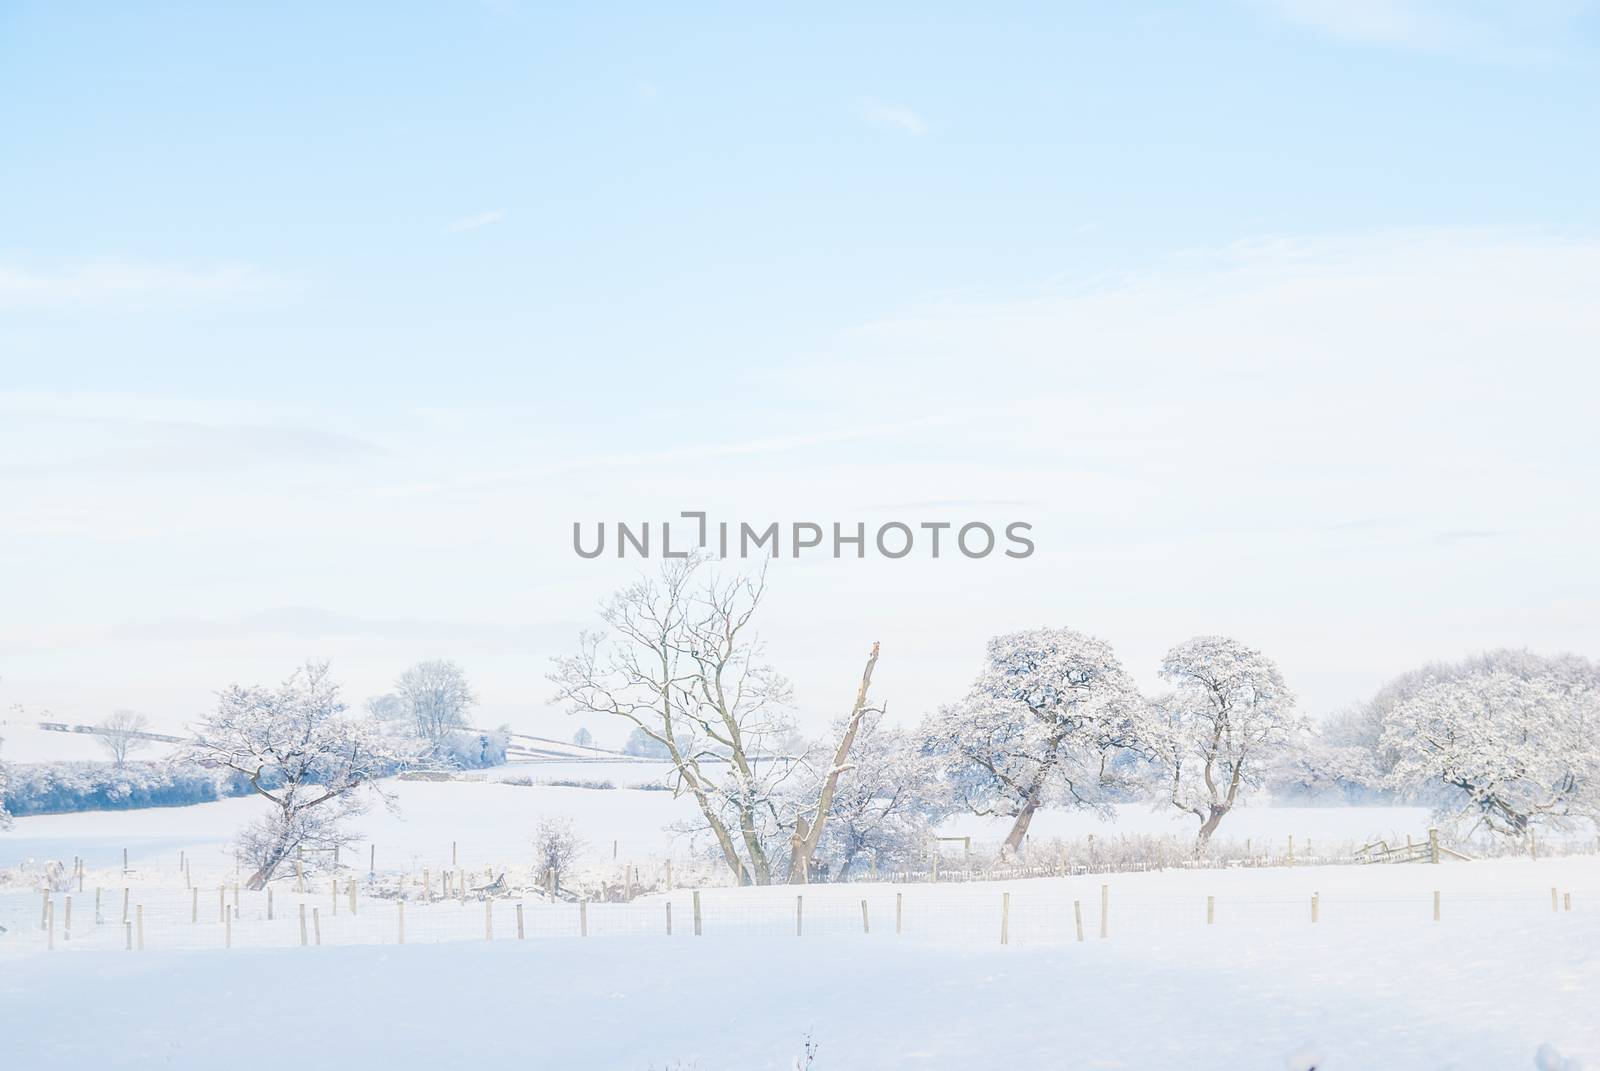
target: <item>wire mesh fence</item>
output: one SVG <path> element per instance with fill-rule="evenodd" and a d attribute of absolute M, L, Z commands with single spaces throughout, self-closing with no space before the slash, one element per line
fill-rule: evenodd
<path fill-rule="evenodd" d="M 1280 935 L 1298 927 L 1318 927 L 1332 939 L 1347 929 L 1437 926 L 1465 932 L 1492 922 L 1541 916 L 1592 921 L 1600 888 L 1451 892 L 1428 890 L 1370 894 L 1347 891 L 1287 895 L 1118 893 L 1114 883 L 1054 880 L 954 885 L 802 886 L 661 891 L 624 902 L 569 901 L 533 886 L 497 893 L 470 890 L 448 897 L 384 879 L 331 881 L 299 892 L 292 880 L 254 891 L 226 881 L 207 886 L 135 885 L 0 895 L 0 951 L 123 951 L 268 948 L 576 938 L 741 939 L 851 938 L 1052 945 L 1198 930 Z"/>

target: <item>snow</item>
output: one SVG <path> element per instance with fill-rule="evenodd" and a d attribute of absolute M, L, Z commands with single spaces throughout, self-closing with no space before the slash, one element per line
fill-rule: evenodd
<path fill-rule="evenodd" d="M 1422 865 L 1192 869 L 995 882 L 701 889 L 703 937 L 693 936 L 693 893 L 679 889 L 612 903 L 549 902 L 531 885 L 531 835 L 541 817 L 571 815 L 594 869 L 638 866 L 645 886 L 662 886 L 666 858 L 687 852 L 668 826 L 693 816 L 693 803 L 659 791 L 515 785 L 495 778 L 441 782 L 390 780 L 400 813 L 376 808 L 355 821 L 363 838 L 346 873 L 362 877 L 375 844 L 380 882 L 360 885 L 356 915 L 319 874 L 302 897 L 288 880 L 274 883 L 274 918 L 266 919 L 266 894 L 241 890 L 235 919 L 220 923 L 218 896 L 232 914 L 236 871 L 224 845 L 263 805 L 248 798 L 177 808 L 20 818 L 0 839 L 0 1032 L 8 1066 L 213 1067 L 218 1052 L 243 1051 L 268 1018 L 315 1042 L 296 1048 L 299 1066 L 416 1068 L 521 1061 L 543 1068 L 787 1070 L 809 1034 L 819 1047 L 813 1071 L 907 1067 L 960 1071 L 997 1066 L 1222 1071 L 1294 1067 L 1527 1071 L 1541 1043 L 1562 1068 L 1599 1063 L 1600 856 L 1572 856 Z M 1273 807 L 1256 804 L 1230 813 L 1218 836 L 1332 844 L 1426 834 L 1422 808 Z M 1110 824 L 1081 813 L 1041 811 L 1032 838 L 1189 831 L 1181 815 L 1130 804 Z M 88 866 L 67 939 L 65 893 L 55 892 L 56 948 L 46 952 L 36 871 L 17 863 L 83 856 Z M 491 902 L 436 899 L 453 847 L 472 884 L 505 866 L 512 895 Z M 121 889 L 143 913 L 145 950 L 124 952 Z M 528 776 L 587 776 L 599 763 L 522 766 Z M 961 817 L 946 826 L 993 842 L 1005 824 Z M 299 906 L 323 945 L 299 946 Z M 1108 938 L 1099 938 L 1101 885 L 1109 890 Z M 396 887 L 404 890 L 406 943 L 400 948 Z M 1571 910 L 1551 910 L 1551 887 L 1571 896 Z M 425 903 L 417 878 L 426 865 L 435 899 Z M 189 862 L 199 894 L 186 889 L 179 853 Z M 94 925 L 94 887 L 102 887 L 102 923 Z M 1085 941 L 1076 940 L 1074 903 L 1084 914 Z M 802 936 L 795 937 L 796 896 L 803 896 Z M 124 846 L 135 872 L 119 871 Z"/>
<path fill-rule="evenodd" d="M 63 761 L 107 761 L 107 753 L 98 734 L 53 731 L 40 728 L 37 719 L 19 720 L 14 717 L 0 723 L 0 760 L 9 763 L 41 763 Z M 154 761 L 167 757 L 175 748 L 176 744 L 160 741 L 146 741 L 128 756 L 133 761 Z M 178 736 L 182 730 L 170 727 L 151 725 L 147 731 Z"/>
<path fill-rule="evenodd" d="M 662 791 L 525 786 L 485 780 L 436 782 L 389 779 L 382 783 L 396 797 L 396 813 L 377 803 L 351 823 L 364 859 L 370 845 L 377 845 L 380 870 L 449 865 L 454 843 L 458 859 L 484 864 L 526 860 L 539 816 L 573 816 L 579 835 L 588 842 L 590 858 L 611 858 L 614 840 L 618 855 L 632 858 L 667 854 L 674 850 L 675 838 L 665 827 L 695 814 L 693 801 Z M 30 859 L 85 857 L 90 866 L 120 865 L 122 848 L 128 848 L 131 862 L 175 865 L 180 851 L 212 868 L 233 867 L 224 850 L 229 839 L 245 824 L 265 811 L 261 800 L 243 797 L 190 806 L 16 818 L 12 831 L 0 832 L 0 868 Z M 525 775 L 538 779 L 560 776 L 544 763 L 524 768 Z"/>
<path fill-rule="evenodd" d="M 1510 1071 L 1531 1068 L 1541 1043 L 1574 1061 L 1600 1056 L 1600 1024 L 1591 1007 L 1600 983 L 1600 859 L 1570 858 L 1408 866 L 1186 871 L 943 886 L 863 885 L 704 891 L 705 937 L 691 935 L 689 893 L 673 893 L 675 933 L 666 937 L 664 897 L 589 907 L 590 937 L 560 936 L 542 912 L 576 914 L 575 905 L 528 905 L 542 936 L 516 941 L 509 902 L 498 903 L 494 941 L 483 940 L 481 903 L 407 907 L 408 944 L 344 946 L 341 926 L 394 930 L 394 905 L 367 900 L 354 921 L 318 896 L 326 946 L 299 948 L 293 920 L 276 923 L 288 946 L 172 951 L 178 936 L 216 931 L 214 894 L 201 896 L 203 923 L 148 923 L 146 952 L 34 952 L 23 969 L 0 970 L 0 1036 L 16 1066 L 213 1066 L 219 1052 L 239 1051 L 268 1018 L 313 1041 L 296 1049 L 299 1067 L 497 1065 L 513 1055 L 536 1066 L 582 1069 L 696 1067 L 705 1071 L 787 1069 L 809 1033 L 822 1069 L 1034 1067 L 1274 1071 L 1313 1049 L 1338 1068 Z M 429 943 L 431 911 L 474 923 Z M 1100 884 L 1110 886 L 1109 938 L 1097 937 Z M 1071 930 L 1071 901 L 1084 903 L 1088 938 L 1079 944 Z M 1574 893 L 1572 911 L 1550 911 L 1551 885 Z M 1001 895 L 1010 894 L 1010 945 L 999 944 Z M 794 895 L 805 896 L 805 935 L 794 937 Z M 22 923 L 37 926 L 38 895 L 27 895 Z M 894 894 L 903 896 L 905 932 L 894 934 Z M 871 905 L 872 933 L 860 933 L 860 899 Z M 1204 925 L 1204 896 L 1216 896 L 1217 923 Z M 1320 922 L 1308 921 L 1311 892 L 1321 893 Z M 1442 921 L 1432 922 L 1432 889 L 1442 890 Z"/>
<path fill-rule="evenodd" d="M 1319 841 L 1330 846 L 1349 842 L 1366 843 L 1382 838 L 1403 843 L 1406 835 L 1425 838 L 1431 812 L 1425 807 L 1399 806 L 1343 807 L 1270 806 L 1258 800 L 1229 812 L 1213 838 L 1219 841 L 1251 839 L 1256 846 L 1271 845 L 1278 852 L 1286 848 L 1288 836 L 1295 836 L 1297 851 L 1302 851 L 1309 840 L 1314 848 Z M 1058 837 L 1064 839 L 1090 835 L 1114 837 L 1120 834 L 1173 835 L 1191 841 L 1199 824 L 1194 817 L 1170 807 L 1144 803 L 1118 805 L 1109 820 L 1091 812 L 1048 809 L 1038 812 L 1030 827 L 1029 838 L 1035 842 Z M 987 843 L 1001 840 L 1011 825 L 1011 819 L 968 815 L 958 815 L 941 825 L 941 834 L 955 836 L 969 835 Z"/>

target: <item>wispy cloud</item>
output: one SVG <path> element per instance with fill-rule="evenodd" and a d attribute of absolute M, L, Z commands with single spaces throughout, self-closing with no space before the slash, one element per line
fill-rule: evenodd
<path fill-rule="evenodd" d="M 53 308 L 98 305 L 143 306 L 225 298 L 285 289 L 287 283 L 249 265 L 234 264 L 200 267 L 133 259 L 96 258 L 48 266 L 0 262 L 0 308 Z"/>
<path fill-rule="evenodd" d="M 926 134 L 930 128 L 926 120 L 916 112 L 908 107 L 867 98 L 861 102 L 859 108 L 861 116 L 868 122 L 878 126 L 897 129 L 916 135 Z"/>
<path fill-rule="evenodd" d="M 455 220 L 446 225 L 445 232 L 451 234 L 466 232 L 478 229 L 501 222 L 506 218 L 506 213 L 502 210 L 493 210 Z"/>
<path fill-rule="evenodd" d="M 1496 62 L 1531 63 L 1548 61 L 1559 52 L 1562 36 L 1584 6 L 1564 0 L 1537 0 L 1521 4 L 1465 4 L 1436 0 L 1253 0 L 1254 6 L 1282 20 L 1347 41 L 1411 50 L 1452 54 Z"/>

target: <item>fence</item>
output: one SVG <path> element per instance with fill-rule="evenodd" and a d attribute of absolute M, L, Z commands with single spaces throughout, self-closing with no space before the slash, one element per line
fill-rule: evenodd
<path fill-rule="evenodd" d="M 1436 890 L 1383 895 L 1310 892 L 1296 896 L 1199 893 L 1184 895 L 1117 894 L 1113 883 L 1074 879 L 989 886 L 829 886 L 683 890 L 617 903 L 561 900 L 530 886 L 501 896 L 466 890 L 454 879 L 449 897 L 389 881 L 331 880 L 300 893 L 291 879 L 257 892 L 226 882 L 184 889 L 162 885 L 11 894 L 0 898 L 0 916 L 7 920 L 0 951 L 121 951 L 262 948 L 579 938 L 881 938 L 1011 944 L 1063 944 L 1201 928 L 1276 932 L 1292 928 L 1456 925 L 1551 914 L 1567 919 L 1600 901 L 1600 889 L 1452 893 Z"/>

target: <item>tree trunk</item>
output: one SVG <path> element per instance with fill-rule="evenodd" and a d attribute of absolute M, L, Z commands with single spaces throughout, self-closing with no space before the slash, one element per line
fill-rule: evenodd
<path fill-rule="evenodd" d="M 831 808 L 838 780 L 863 719 L 868 710 L 867 699 L 874 668 L 879 655 L 879 644 L 876 640 L 872 646 L 846 728 L 836 749 L 831 766 L 820 790 L 815 821 L 804 831 L 797 822 L 796 832 L 791 842 L 792 848 L 789 872 L 789 883 L 798 884 L 808 881 L 810 867 L 821 838 L 826 818 Z"/>
<path fill-rule="evenodd" d="M 1002 848 L 1002 855 L 1014 855 L 1019 851 L 1027 832 L 1033 816 L 1039 805 L 1037 798 L 1030 798 L 1024 805 L 1017 815 L 1013 826 L 1006 838 Z"/>
<path fill-rule="evenodd" d="M 1194 848 L 1194 855 L 1198 857 L 1205 848 L 1218 825 L 1230 808 L 1225 805 L 1210 805 L 1209 814 L 1204 820 L 1199 830 Z"/>
<path fill-rule="evenodd" d="M 281 836 L 246 883 L 246 888 L 252 891 L 261 891 L 273 877 L 277 869 L 289 855 L 294 845 L 290 843 L 290 837 Z"/>

